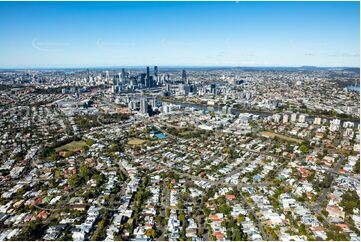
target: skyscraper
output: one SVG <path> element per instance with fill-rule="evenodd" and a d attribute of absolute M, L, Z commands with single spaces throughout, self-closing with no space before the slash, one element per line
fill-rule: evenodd
<path fill-rule="evenodd" d="M 150 87 L 150 69 L 148 66 L 146 69 L 146 76 L 145 87 L 148 87 L 146 88 Z"/>
<path fill-rule="evenodd" d="M 169 93 L 171 92 L 171 87 L 169 83 L 168 82 L 165 86 L 166 92 L 170 92 Z"/>
<path fill-rule="evenodd" d="M 150 69 L 148 66 L 146 69 L 146 77 L 149 78 L 150 76 Z"/>
<path fill-rule="evenodd" d="M 186 70 L 182 70 L 182 82 L 185 83 L 187 82 L 187 79 Z"/>
<path fill-rule="evenodd" d="M 126 73 L 124 68 L 122 68 L 121 71 L 121 76 L 123 80 L 124 81 L 126 77 Z"/>
<path fill-rule="evenodd" d="M 109 71 L 105 71 L 105 81 L 108 82 L 110 80 Z"/>
<path fill-rule="evenodd" d="M 154 75 L 157 79 L 158 75 L 158 67 L 156 66 L 154 66 Z"/>
<path fill-rule="evenodd" d="M 289 121 L 293 122 L 296 122 L 297 120 L 297 113 L 292 113 L 291 116 L 291 120 Z"/>
<path fill-rule="evenodd" d="M 150 104 L 153 110 L 157 107 L 157 100 L 158 99 L 154 98 L 150 100 Z"/>
<path fill-rule="evenodd" d="M 148 114 L 148 104 L 147 99 L 144 98 L 140 100 L 140 112 L 143 114 Z"/>
<path fill-rule="evenodd" d="M 90 79 L 90 72 L 88 68 L 87 70 L 87 82 L 90 82 L 91 77 Z"/>
<path fill-rule="evenodd" d="M 123 79 L 121 73 L 118 73 L 118 83 L 122 83 L 123 81 Z"/>
<path fill-rule="evenodd" d="M 288 123 L 289 119 L 289 115 L 285 114 L 283 116 L 283 123 Z"/>

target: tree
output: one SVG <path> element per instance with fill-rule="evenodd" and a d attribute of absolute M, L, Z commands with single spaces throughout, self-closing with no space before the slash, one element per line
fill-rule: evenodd
<path fill-rule="evenodd" d="M 172 183 L 170 182 L 169 181 L 168 188 L 168 189 L 172 189 L 173 187 Z"/>
<path fill-rule="evenodd" d="M 219 208 L 219 211 L 224 214 L 229 215 L 232 209 L 231 208 L 231 207 L 226 204 L 222 204 Z"/>
<path fill-rule="evenodd" d="M 238 228 L 234 228 L 233 230 L 232 237 L 232 241 L 238 241 L 242 240 L 242 235 L 239 229 Z"/>
<path fill-rule="evenodd" d="M 181 222 L 183 223 L 185 220 L 185 216 L 183 212 L 181 212 L 178 217 Z"/>
<path fill-rule="evenodd" d="M 303 153 L 308 153 L 309 152 L 309 148 L 308 145 L 304 144 L 303 143 L 300 147 L 300 151 Z"/>
<path fill-rule="evenodd" d="M 34 220 L 36 221 L 31 221 L 27 224 L 28 226 L 24 228 L 24 230 L 23 234 L 24 238 L 31 240 L 35 240 L 40 239 L 44 231 L 43 232 L 42 227 L 43 227 L 40 221 Z M 21 240 L 23 239 L 18 239 Z"/>
<path fill-rule="evenodd" d="M 168 218 L 170 214 L 170 210 L 171 209 L 167 208 L 165 214 L 166 217 Z"/>
<path fill-rule="evenodd" d="M 345 192 L 342 196 L 342 199 L 340 204 L 344 209 L 345 213 L 352 216 L 354 208 L 359 208 L 360 206 L 360 199 L 358 196 L 356 191 L 354 190 L 350 191 Z"/>
<path fill-rule="evenodd" d="M 72 176 L 68 178 L 68 184 L 73 187 L 74 187 L 79 183 L 79 179 L 77 175 L 72 175 Z"/>
<path fill-rule="evenodd" d="M 56 170 L 54 174 L 54 176 L 57 180 L 58 179 L 61 177 L 61 172 L 58 170 Z"/>
<path fill-rule="evenodd" d="M 156 231 L 153 229 L 149 229 L 147 230 L 146 230 L 145 234 L 146 236 L 152 238 L 153 240 L 156 236 Z"/>
<path fill-rule="evenodd" d="M 343 234 L 340 227 L 332 224 L 330 227 L 331 228 L 326 231 L 327 236 L 327 240 L 344 241 L 346 241 L 350 239 L 344 234 Z"/>
<path fill-rule="evenodd" d="M 85 141 L 87 146 L 92 146 L 94 143 L 94 141 L 90 139 L 88 139 Z"/>
<path fill-rule="evenodd" d="M 357 161 L 353 169 L 353 172 L 357 174 L 361 173 L 360 172 L 360 160 L 357 160 Z"/>
<path fill-rule="evenodd" d="M 79 172 L 80 176 L 86 180 L 87 180 L 88 177 L 90 172 L 87 166 L 85 165 L 81 165 L 83 166 L 80 166 Z"/>
<path fill-rule="evenodd" d="M 239 224 L 244 221 L 245 221 L 245 217 L 241 214 L 239 214 L 237 218 L 237 223 Z"/>

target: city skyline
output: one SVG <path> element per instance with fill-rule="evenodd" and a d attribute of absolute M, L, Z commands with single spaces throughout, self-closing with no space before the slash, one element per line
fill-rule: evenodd
<path fill-rule="evenodd" d="M 359 2 L 201 2 L 90 2 L 14 3 L 0 2 L 0 22 L 4 29 L 0 43 L 0 50 L 3 57 L 0 63 L 0 68 L 70 68 L 140 66 L 154 65 L 172 67 L 199 66 L 245 66 L 272 67 L 283 66 L 287 67 L 306 66 L 335 67 L 359 67 L 359 34 Z"/>

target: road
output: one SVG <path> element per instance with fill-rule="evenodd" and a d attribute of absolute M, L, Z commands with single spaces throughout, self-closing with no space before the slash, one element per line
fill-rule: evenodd
<path fill-rule="evenodd" d="M 332 187 L 335 179 L 338 175 L 339 174 L 338 172 L 344 160 L 343 154 L 342 156 L 341 154 L 340 158 L 337 163 L 332 170 L 329 170 L 328 173 L 331 174 L 331 179 L 330 186 L 324 189 L 322 193 L 319 197 L 317 201 L 315 207 L 314 205 L 314 210 L 321 210 L 321 207 L 322 203 L 327 196 L 327 195 L 329 191 Z"/>
<path fill-rule="evenodd" d="M 165 212 L 167 207 L 169 203 L 169 198 L 170 200 L 168 188 L 166 183 L 163 183 L 162 195 L 161 200 L 160 211 L 160 215 L 163 221 L 164 219 L 165 221 Z M 156 239 L 159 241 L 165 241 L 166 239 L 166 225 L 164 226 L 162 222 L 161 224 L 157 226 L 160 226 L 160 231 L 163 233 Z"/>

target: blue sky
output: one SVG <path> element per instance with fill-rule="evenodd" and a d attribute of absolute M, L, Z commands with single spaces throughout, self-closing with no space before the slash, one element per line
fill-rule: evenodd
<path fill-rule="evenodd" d="M 29 2 L 0 2 L 0 67 L 79 67 L 112 66 L 141 66 L 148 65 L 171 66 L 299 66 L 304 65 L 327 66 L 359 66 L 360 40 L 360 9 L 359 2 L 195 2 Z"/>

